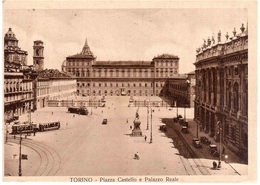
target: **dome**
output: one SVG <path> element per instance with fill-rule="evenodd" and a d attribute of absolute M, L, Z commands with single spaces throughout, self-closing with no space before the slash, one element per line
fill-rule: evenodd
<path fill-rule="evenodd" d="M 14 33 L 13 34 L 12 28 L 9 28 L 8 32 L 5 34 L 5 39 L 8 39 L 6 38 L 10 39 L 17 40 Z"/>
<path fill-rule="evenodd" d="M 67 60 L 65 60 L 62 62 L 62 66 L 65 67 L 67 66 Z"/>

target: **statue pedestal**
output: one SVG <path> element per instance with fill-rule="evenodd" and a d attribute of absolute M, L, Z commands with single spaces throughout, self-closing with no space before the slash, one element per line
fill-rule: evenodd
<path fill-rule="evenodd" d="M 132 136 L 142 136 L 142 131 L 139 129 L 135 129 L 135 127 L 132 131 Z"/>
<path fill-rule="evenodd" d="M 134 129 L 132 131 L 132 136 L 142 136 L 142 132 L 140 128 L 141 121 L 137 118 L 133 121 L 134 125 Z"/>

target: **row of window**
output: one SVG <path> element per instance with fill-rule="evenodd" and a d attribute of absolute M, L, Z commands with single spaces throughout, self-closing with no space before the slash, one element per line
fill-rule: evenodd
<path fill-rule="evenodd" d="M 92 91 L 92 95 L 118 95 L 122 93 L 123 92 L 121 92 L 117 90 L 113 91 L 113 90 L 108 91 L 106 90 L 103 91 L 99 90 L 98 91 L 94 90 Z M 125 93 L 129 95 L 133 93 L 134 93 L 134 95 L 137 93 L 139 93 L 139 95 L 143 95 L 143 94 L 147 95 L 149 92 L 149 94 L 153 94 L 153 90 L 150 90 L 150 92 L 147 90 L 138 90 L 140 91 L 136 90 L 129 90 L 126 92 Z M 81 90 L 80 92 L 81 94 L 85 94 L 89 96 L 90 90 Z M 157 90 L 156 91 L 156 95 L 159 95 L 159 92 L 161 91 Z"/>
<path fill-rule="evenodd" d="M 71 62 L 67 62 L 68 66 L 89 66 L 90 64 L 90 62 L 87 62 L 75 60 L 75 63 L 74 60 L 71 60 Z"/>
<path fill-rule="evenodd" d="M 71 85 L 55 86 L 42 88 L 38 88 L 37 93 L 38 97 L 40 95 L 44 95 L 58 92 L 62 93 L 64 91 L 68 90 L 72 90 L 76 88 L 75 84 L 69 84 Z"/>
<path fill-rule="evenodd" d="M 153 87 L 153 83 L 93 83 L 95 82 L 92 83 L 93 87 Z M 90 83 L 77 83 L 77 86 L 80 87 L 90 87 Z M 155 83 L 156 87 L 163 87 L 164 85 L 164 83 Z"/>
<path fill-rule="evenodd" d="M 32 93 L 25 93 L 22 95 L 17 95 L 19 94 L 13 95 L 7 95 L 3 98 L 5 98 L 4 102 L 10 102 L 14 101 L 23 100 L 31 99 L 33 97 Z"/>
<path fill-rule="evenodd" d="M 169 61 L 165 60 L 167 61 L 159 61 L 155 62 L 156 67 L 157 66 L 170 67 L 174 66 L 177 67 L 178 65 L 178 61 Z"/>

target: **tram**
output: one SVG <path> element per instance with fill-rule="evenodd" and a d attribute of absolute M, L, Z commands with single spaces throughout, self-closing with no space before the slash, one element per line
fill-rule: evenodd
<path fill-rule="evenodd" d="M 88 111 L 87 108 L 83 107 L 68 107 L 68 112 L 82 115 L 88 115 Z"/>
<path fill-rule="evenodd" d="M 39 132 L 37 131 L 42 132 L 51 130 L 55 130 L 60 128 L 60 122 L 58 121 L 55 122 L 41 123 L 39 125 L 35 124 L 30 124 L 29 122 L 25 122 L 21 123 L 18 120 L 17 123 L 16 121 L 12 127 L 12 133 L 10 134 L 25 134 Z"/>
<path fill-rule="evenodd" d="M 37 125 L 35 124 L 29 124 L 29 122 L 25 122 L 21 124 L 18 120 L 17 123 L 16 121 L 12 127 L 12 134 L 18 134 L 22 133 L 23 134 L 32 133 L 37 131 Z"/>

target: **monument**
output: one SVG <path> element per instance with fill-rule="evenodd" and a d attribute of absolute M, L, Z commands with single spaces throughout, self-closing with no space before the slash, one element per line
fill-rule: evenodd
<path fill-rule="evenodd" d="M 140 128 L 141 121 L 139 119 L 139 115 L 137 110 L 136 115 L 136 117 L 134 121 L 133 120 L 134 126 L 134 127 L 132 131 L 132 136 L 142 136 L 142 132 Z"/>

